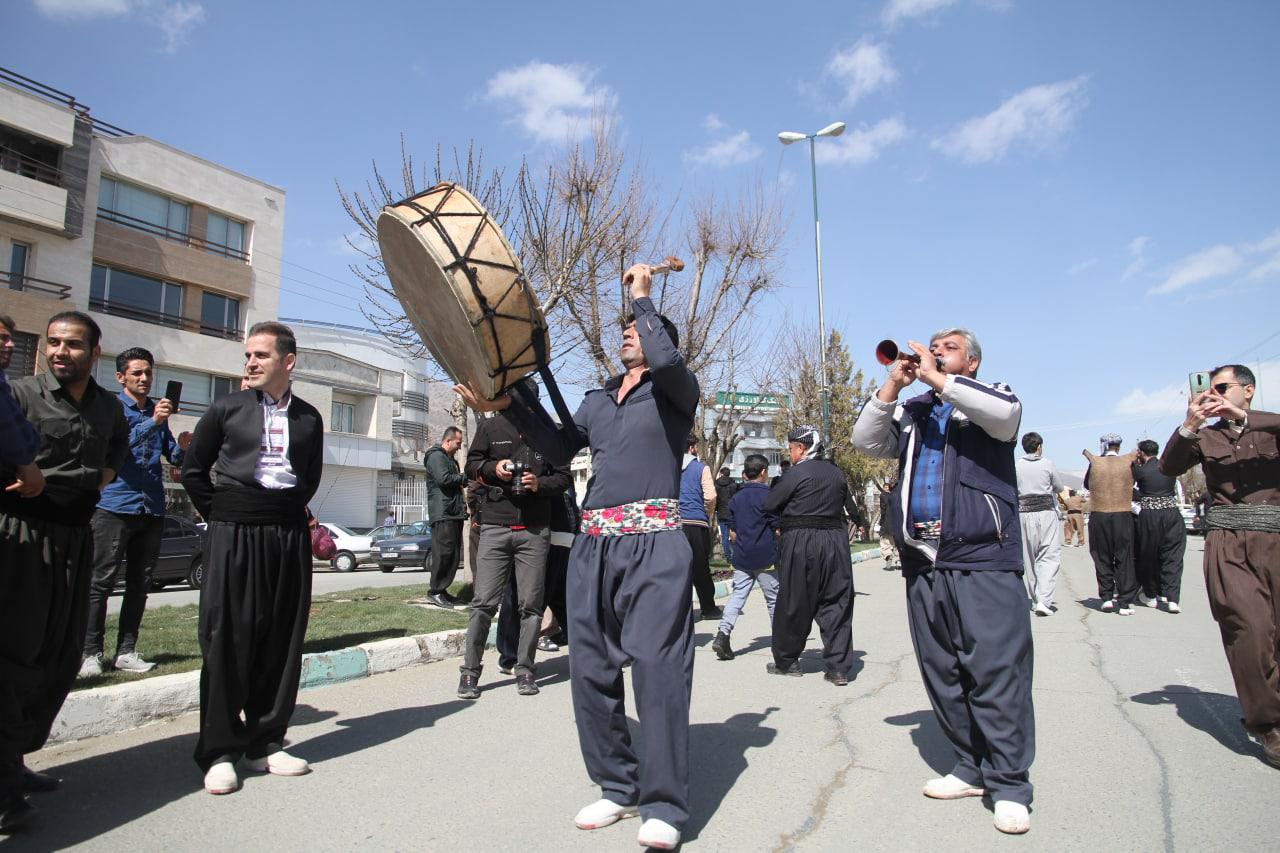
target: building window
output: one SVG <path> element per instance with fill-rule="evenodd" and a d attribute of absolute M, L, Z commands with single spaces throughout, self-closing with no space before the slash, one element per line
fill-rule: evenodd
<path fill-rule="evenodd" d="M 104 176 L 100 183 L 98 213 L 100 217 L 130 227 L 183 243 L 187 243 L 189 212 L 189 205 L 157 193 Z"/>
<path fill-rule="evenodd" d="M 26 277 L 30 252 L 30 245 L 14 241 L 11 245 L 11 254 L 8 275 L 8 285 L 9 289 L 20 291 L 24 289 L 24 281 Z"/>
<path fill-rule="evenodd" d="M 332 404 L 331 417 L 329 428 L 331 432 L 354 433 L 355 405 L 334 400 Z"/>
<path fill-rule="evenodd" d="M 20 332 L 13 332 L 12 339 L 14 346 L 9 364 L 5 371 L 6 377 L 11 380 L 33 375 L 36 368 L 39 343 L 39 335 Z"/>
<path fill-rule="evenodd" d="M 239 390 L 240 386 L 239 380 L 235 380 L 228 377 L 212 376 L 212 399 L 216 400 L 228 394 Z"/>
<path fill-rule="evenodd" d="M 93 265 L 91 279 L 90 309 L 166 326 L 181 327 L 182 307 L 182 285 L 99 265 Z"/>
<path fill-rule="evenodd" d="M 245 223 L 244 223 L 210 211 L 208 219 L 206 250 L 210 252 L 247 261 L 247 254 L 244 249 L 245 241 Z"/>
<path fill-rule="evenodd" d="M 779 466 L 783 460 L 782 452 L 778 450 L 770 450 L 765 453 L 771 466 Z"/>
<path fill-rule="evenodd" d="M 0 169 L 51 185 L 60 186 L 62 182 L 59 167 L 62 148 L 52 143 L 19 133 L 11 128 L 0 126 Z"/>
<path fill-rule="evenodd" d="M 239 379 L 156 364 L 155 368 L 151 396 L 157 398 L 162 395 L 168 381 L 175 380 L 183 383 L 180 410 L 182 414 L 198 416 L 206 411 L 211 402 L 233 391 L 239 390 Z M 105 388 L 117 391 L 118 385 L 115 379 L 115 356 L 104 354 L 98 359 L 95 376 L 96 381 Z"/>
<path fill-rule="evenodd" d="M 239 300 L 207 291 L 203 291 L 201 304 L 200 333 L 239 340 Z"/>

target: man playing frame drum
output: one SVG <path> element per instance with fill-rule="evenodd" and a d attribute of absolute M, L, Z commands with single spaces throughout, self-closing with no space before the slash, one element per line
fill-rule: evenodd
<path fill-rule="evenodd" d="M 649 299 L 653 270 L 640 263 L 625 274 L 633 301 L 634 319 L 625 329 L 619 355 L 627 371 L 584 396 L 571 428 L 557 427 L 538 403 L 516 391 L 489 401 L 468 387 L 454 386 L 469 406 L 480 411 L 505 409 L 527 439 L 555 465 L 566 465 L 581 447 L 591 447 L 594 474 L 584 500 L 581 532 L 571 550 L 568 581 L 572 697 L 583 757 L 591 779 L 602 787 L 602 799 L 579 810 L 574 822 L 581 829 L 598 829 L 639 813 L 644 819 L 637 839 L 642 846 L 674 849 L 688 816 L 688 725 L 694 651 L 690 583 L 691 549 L 681 527 L 678 504 L 681 459 L 699 399 L 699 385 L 678 351 L 678 332 Z M 637 713 L 644 730 L 642 757 L 633 752 L 628 731 L 622 668 L 630 661 Z"/>

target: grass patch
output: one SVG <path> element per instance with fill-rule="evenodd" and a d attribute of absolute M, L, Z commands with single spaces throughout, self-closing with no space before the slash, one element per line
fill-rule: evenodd
<path fill-rule="evenodd" d="M 358 588 L 313 597 L 304 648 L 306 653 L 331 651 L 370 642 L 465 627 L 468 618 L 465 611 L 446 611 L 425 604 L 426 584 L 379 588 Z M 197 635 L 198 604 L 178 607 L 165 606 L 147 610 L 140 631 L 139 652 L 158 666 L 147 674 L 129 674 L 111 671 L 100 676 L 77 679 L 73 689 L 77 690 L 135 681 L 144 678 L 198 670 L 202 663 Z M 110 649 L 118 629 L 118 615 L 110 615 L 107 620 L 106 643 Z M 450 590 L 459 597 L 468 598 L 470 585 L 456 584 Z"/>

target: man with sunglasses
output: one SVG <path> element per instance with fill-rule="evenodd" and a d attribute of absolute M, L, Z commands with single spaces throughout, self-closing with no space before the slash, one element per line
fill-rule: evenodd
<path fill-rule="evenodd" d="M 1158 463 L 1162 473 L 1175 477 L 1200 464 L 1211 500 L 1205 544 L 1205 578 L 1211 613 L 1219 625 L 1248 733 L 1263 746 L 1266 761 L 1280 769 L 1280 650 L 1275 639 L 1280 635 L 1280 454 L 1277 449 L 1280 415 L 1251 409 L 1257 380 L 1247 367 L 1238 364 L 1219 367 L 1211 373 L 1211 388 L 1189 400 L 1186 418 L 1167 443 Z M 1218 422 L 1205 426 L 1206 419 L 1219 417 Z"/>

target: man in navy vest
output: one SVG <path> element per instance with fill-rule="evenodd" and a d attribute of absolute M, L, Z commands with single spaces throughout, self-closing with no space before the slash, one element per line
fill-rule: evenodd
<path fill-rule="evenodd" d="M 1028 832 L 1032 789 L 1028 771 L 1034 757 L 1034 721 L 1031 688 L 1033 652 L 1023 568 L 1014 453 L 1022 406 L 1007 386 L 976 381 L 982 351 L 973 333 L 965 329 L 952 328 L 935 332 L 928 348 L 911 341 L 914 360 L 898 359 L 877 394 L 863 408 L 852 432 L 855 449 L 876 457 L 899 459 L 899 477 L 886 519 L 899 548 L 906 585 L 910 631 L 925 687 L 940 723 L 958 755 L 950 774 L 927 782 L 922 793 L 937 800 L 991 795 L 996 829 L 1013 834 Z M 931 390 L 900 404 L 898 395 L 918 378 Z"/>
<path fill-rule="evenodd" d="M 720 619 L 723 611 L 715 604 L 714 582 L 711 575 L 709 563 L 711 549 L 710 520 L 714 513 L 716 498 L 715 485 L 708 466 L 696 457 L 698 439 L 691 434 L 687 439 L 681 475 L 679 505 L 683 528 L 693 553 L 691 568 L 693 586 L 698 596 L 700 608 L 700 619 Z"/>

